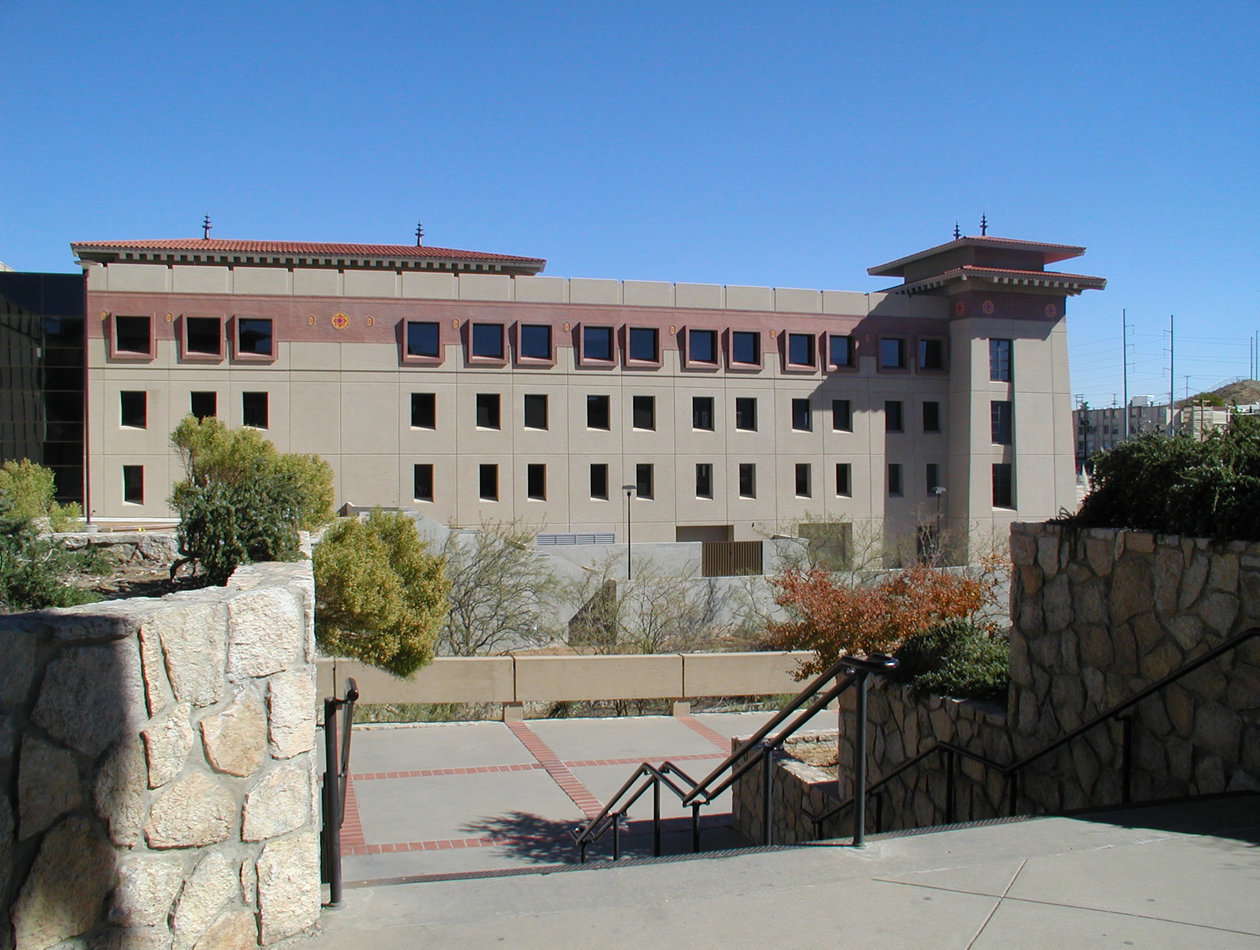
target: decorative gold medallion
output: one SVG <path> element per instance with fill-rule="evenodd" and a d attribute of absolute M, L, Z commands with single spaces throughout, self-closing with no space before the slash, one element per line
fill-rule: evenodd
<path fill-rule="evenodd" d="M 331 323 L 334 329 L 339 330 L 345 329 L 349 322 L 348 316 L 342 312 L 337 312 L 331 319 Z"/>

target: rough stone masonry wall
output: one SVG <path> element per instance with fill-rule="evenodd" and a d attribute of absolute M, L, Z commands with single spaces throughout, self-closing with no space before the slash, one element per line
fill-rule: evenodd
<path fill-rule="evenodd" d="M 273 943 L 314 925 L 320 910 L 318 819 L 314 765 L 315 710 L 312 577 L 309 562 L 244 566 L 221 588 L 0 617 L 0 887 L 6 913 L 0 948 L 45 948 L 75 937 L 74 947 L 232 949 Z"/>

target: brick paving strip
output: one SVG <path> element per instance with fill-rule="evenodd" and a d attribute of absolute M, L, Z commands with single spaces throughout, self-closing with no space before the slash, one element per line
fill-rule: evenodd
<path fill-rule="evenodd" d="M 530 729 L 522 721 L 504 723 L 512 733 L 537 760 L 565 794 L 579 807 L 588 818 L 595 818 L 604 806 L 573 774 L 548 746 Z"/>
<path fill-rule="evenodd" d="M 719 733 L 691 716 L 677 716 L 677 721 L 689 728 L 710 742 L 726 755 L 730 753 L 732 748 L 731 739 Z"/>

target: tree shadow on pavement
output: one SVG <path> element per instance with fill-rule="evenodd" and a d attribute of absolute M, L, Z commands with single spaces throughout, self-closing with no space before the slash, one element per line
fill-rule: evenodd
<path fill-rule="evenodd" d="M 550 864 L 564 864 L 577 863 L 579 859 L 578 850 L 569 832 L 579 824 L 578 820 L 554 820 L 530 813 L 515 811 L 503 815 L 481 818 L 461 825 L 460 831 L 473 837 L 490 837 L 508 855 L 532 862 Z"/>

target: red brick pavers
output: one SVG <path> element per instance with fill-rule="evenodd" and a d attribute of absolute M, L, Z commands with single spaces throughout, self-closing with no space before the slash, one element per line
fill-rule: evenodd
<path fill-rule="evenodd" d="M 538 761 L 560 788 L 583 812 L 589 818 L 595 818 L 604 806 L 573 774 L 546 744 L 522 722 L 507 722 L 507 726 L 512 733 Z"/>
<path fill-rule="evenodd" d="M 690 716 L 677 716 L 677 721 L 686 726 L 716 746 L 724 754 L 729 754 L 731 750 L 731 740 Z"/>

